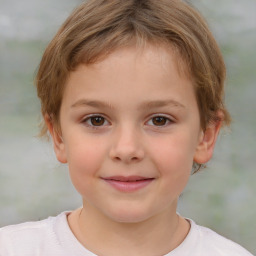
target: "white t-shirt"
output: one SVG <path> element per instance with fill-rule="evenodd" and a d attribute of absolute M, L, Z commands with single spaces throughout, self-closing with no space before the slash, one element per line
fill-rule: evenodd
<path fill-rule="evenodd" d="M 85 248 L 81 245 L 72 232 L 68 224 L 67 219 L 68 212 L 64 212 L 56 217 L 50 217 L 44 220 L 35 222 L 29 222 L 17 225 L 8 226 L 0 229 L 0 256 L 72 256 L 97 256 Z M 185 240 L 175 249 L 164 256 L 253 256 L 251 254 L 239 245 L 221 236 L 209 229 L 198 225 L 191 220 L 189 220 L 191 224 L 190 230 Z"/>

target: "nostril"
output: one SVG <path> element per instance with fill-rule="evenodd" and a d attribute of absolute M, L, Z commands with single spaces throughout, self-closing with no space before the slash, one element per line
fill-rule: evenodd
<path fill-rule="evenodd" d="M 141 160 L 143 157 L 136 156 L 136 154 L 115 154 L 114 156 L 114 154 L 110 157 L 115 161 L 121 161 L 127 163 L 141 161 Z"/>
<path fill-rule="evenodd" d="M 116 156 L 115 158 L 114 156 L 114 159 L 120 161 L 121 159 L 121 158 Z"/>
<path fill-rule="evenodd" d="M 138 157 L 121 157 L 117 156 L 113 158 L 116 160 L 121 161 L 122 161 L 126 159 L 126 160 L 131 161 L 135 161 L 139 159 Z"/>
<path fill-rule="evenodd" d="M 120 140 L 119 143 L 112 145 L 112 146 L 109 152 L 109 157 L 114 161 L 121 161 L 127 163 L 132 162 L 136 162 L 141 161 L 144 157 L 144 151 L 141 145 L 136 145 L 133 143 L 120 143 Z"/>

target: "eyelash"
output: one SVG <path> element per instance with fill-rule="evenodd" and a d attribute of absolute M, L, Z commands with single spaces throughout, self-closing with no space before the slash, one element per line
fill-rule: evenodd
<path fill-rule="evenodd" d="M 106 121 L 109 125 L 110 124 L 105 117 L 99 114 L 94 114 L 96 115 L 92 115 L 88 116 L 82 120 L 82 123 L 85 123 L 86 125 L 87 126 L 94 129 L 98 129 L 102 127 L 106 126 L 105 123 Z M 163 127 L 167 126 L 172 123 L 174 123 L 174 121 L 168 117 L 164 116 L 166 115 L 162 115 L 158 114 L 160 115 L 156 115 L 150 118 L 146 123 L 149 123 L 151 120 L 151 126 L 159 127 Z M 102 118 L 104 121 L 105 122 L 101 125 L 93 125 L 92 123 L 92 119 L 94 118 Z M 162 125 L 154 125 L 153 123 L 153 119 L 155 118 L 162 118 L 164 120 L 164 124 Z M 88 123 L 89 121 L 90 123 L 90 124 Z"/>
<path fill-rule="evenodd" d="M 152 126 L 159 127 L 163 127 L 167 126 L 172 123 L 174 123 L 174 121 L 168 117 L 167 117 L 163 115 L 156 115 L 152 117 L 151 117 L 149 121 L 147 121 L 147 123 L 151 121 L 152 122 Z M 162 125 L 154 125 L 153 123 L 153 119 L 155 118 L 160 118 L 164 120 L 164 124 Z"/>
<path fill-rule="evenodd" d="M 107 122 L 109 123 L 105 117 L 99 114 L 94 114 L 96 115 L 92 115 L 88 116 L 82 120 L 82 123 L 86 124 L 86 126 L 87 126 L 94 129 L 98 129 L 103 126 L 106 126 L 104 125 L 93 125 L 92 123 L 92 119 L 95 118 L 102 118 L 104 121 L 104 123 Z M 89 121 L 90 123 L 90 124 L 88 123 Z"/>

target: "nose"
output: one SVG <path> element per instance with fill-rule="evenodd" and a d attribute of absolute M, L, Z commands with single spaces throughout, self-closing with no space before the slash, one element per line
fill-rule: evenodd
<path fill-rule="evenodd" d="M 113 138 L 109 155 L 112 160 L 122 162 L 126 164 L 132 163 L 139 162 L 144 158 L 145 154 L 142 143 L 141 142 L 141 138 L 140 134 L 133 129 L 125 128 L 127 129 L 119 129 L 119 131 L 116 131 L 115 137 Z"/>

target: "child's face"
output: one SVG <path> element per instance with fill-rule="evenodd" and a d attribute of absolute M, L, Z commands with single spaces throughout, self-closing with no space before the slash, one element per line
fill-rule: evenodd
<path fill-rule="evenodd" d="M 101 62 L 89 66 L 81 65 L 70 76 L 67 82 L 60 113 L 61 137 L 54 135 L 55 151 L 58 159 L 62 162 L 68 162 L 71 178 L 75 187 L 82 196 L 86 206 L 116 221 L 127 222 L 138 222 L 168 211 L 176 211 L 177 199 L 183 190 L 189 178 L 193 160 L 207 160 L 202 149 L 204 144 L 204 135 L 200 127 L 199 112 L 193 88 L 190 80 L 184 76 L 180 76 L 170 49 L 149 46 L 142 51 L 131 47 L 117 50 Z"/>

